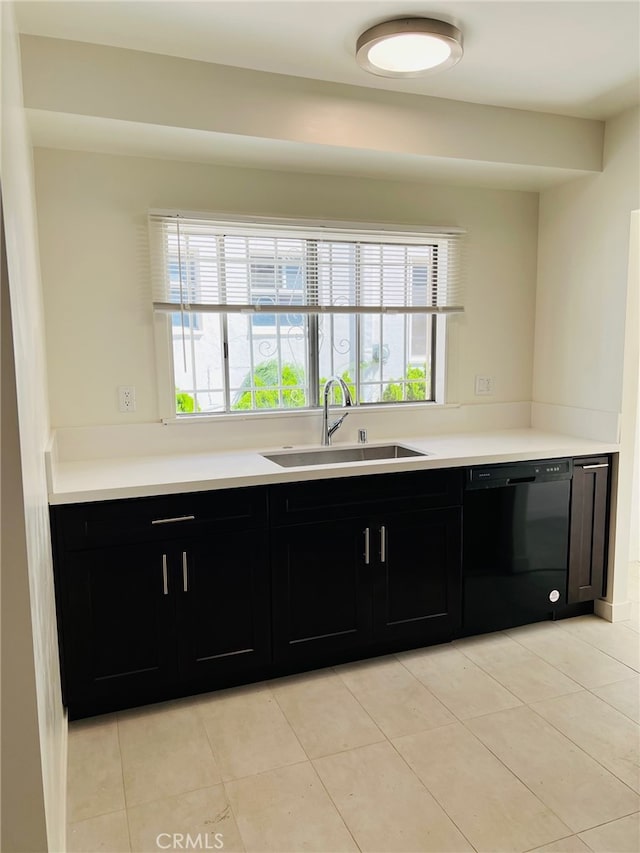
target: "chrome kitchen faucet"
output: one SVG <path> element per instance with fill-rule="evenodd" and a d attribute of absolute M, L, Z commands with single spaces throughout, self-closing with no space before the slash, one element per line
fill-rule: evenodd
<path fill-rule="evenodd" d="M 327 446 L 331 445 L 331 439 L 333 434 L 338 430 L 349 413 L 347 412 L 341 417 L 329 426 L 328 419 L 328 415 L 329 397 L 333 384 L 336 383 L 341 387 L 344 400 L 344 406 L 348 407 L 352 406 L 352 398 L 348 386 L 342 378 L 335 376 L 327 380 L 324 387 L 324 399 L 322 433 L 322 445 Z"/>

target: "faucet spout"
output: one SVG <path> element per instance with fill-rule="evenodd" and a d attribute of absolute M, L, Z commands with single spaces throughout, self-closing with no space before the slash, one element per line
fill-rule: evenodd
<path fill-rule="evenodd" d="M 353 405 L 351 394 L 345 381 L 341 377 L 333 376 L 325 383 L 323 395 L 323 413 L 322 436 L 322 446 L 330 446 L 332 436 L 340 427 L 347 416 L 348 412 L 330 425 L 328 422 L 328 412 L 330 392 L 334 384 L 338 384 L 342 390 L 345 408 Z"/>

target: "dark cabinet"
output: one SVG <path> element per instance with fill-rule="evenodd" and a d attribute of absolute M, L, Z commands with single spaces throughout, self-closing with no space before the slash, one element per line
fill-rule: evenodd
<path fill-rule="evenodd" d="M 272 562 L 273 568 L 273 619 L 274 653 L 277 660 L 305 662 L 333 651 L 351 650 L 364 645 L 370 640 L 371 628 L 370 599 L 364 557 L 364 525 L 356 520 L 299 525 L 277 529 L 273 534 Z"/>
<path fill-rule="evenodd" d="M 52 519 L 56 544 L 55 565 L 64 694 L 72 717 L 219 686 L 271 661 L 270 584 L 266 528 L 266 490 L 248 489 L 200 495 L 132 500 L 52 508 Z M 114 539 L 124 544 L 110 545 Z"/>
<path fill-rule="evenodd" d="M 275 487 L 272 492 L 272 515 L 277 525 L 272 531 L 274 660 L 310 664 L 328 662 L 333 652 L 347 655 L 357 649 L 366 654 L 452 639 L 460 621 L 461 548 L 460 471 L 440 471 L 295 484 Z M 312 523 L 306 520 L 314 516 L 320 520 Z"/>
<path fill-rule="evenodd" d="M 609 486 L 609 457 L 575 458 L 571 497 L 569 561 L 568 578 L 568 603 L 577 603 L 597 599 L 603 595 L 606 577 Z"/>
<path fill-rule="evenodd" d="M 373 629 L 375 639 L 393 642 L 405 642 L 417 645 L 451 638 L 459 626 L 461 589 L 461 513 L 458 507 L 392 514 L 384 519 L 384 523 L 375 527 L 376 550 L 374 560 Z"/>
<path fill-rule="evenodd" d="M 65 696 L 68 703 L 98 701 L 124 696 L 150 693 L 175 679 L 177 668 L 175 641 L 167 629 L 173 622 L 173 602 L 164 592 L 162 549 L 156 545 L 132 546 L 73 552 L 66 554 L 58 588 L 58 595 L 62 605 L 60 614 Z"/>
<path fill-rule="evenodd" d="M 266 535 L 263 531 L 251 531 L 251 535 L 226 537 L 220 530 L 211 537 L 180 543 L 171 555 L 177 569 L 175 598 L 177 623 L 178 672 L 181 678 L 189 680 L 207 679 L 215 685 L 215 679 L 268 663 L 270 659 L 270 585 L 268 571 Z"/>

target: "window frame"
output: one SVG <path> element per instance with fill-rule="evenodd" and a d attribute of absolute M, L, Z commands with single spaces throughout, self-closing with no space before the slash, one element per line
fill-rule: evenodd
<path fill-rule="evenodd" d="M 317 400 L 313 401 L 313 387 L 319 387 L 319 352 L 317 328 L 320 312 L 307 315 L 308 331 L 306 338 L 308 370 L 309 407 L 242 410 L 232 410 L 230 406 L 232 393 L 229 387 L 228 357 L 224 357 L 225 410 L 180 415 L 175 409 L 174 328 L 170 314 L 154 313 L 154 337 L 156 356 L 158 397 L 162 422 L 215 421 L 224 418 L 245 418 L 307 416 L 314 415 L 321 407 L 320 392 Z M 358 397 L 354 402 L 358 408 L 370 410 L 386 410 L 409 406 L 430 406 L 446 404 L 447 366 L 447 339 L 448 313 L 425 313 L 430 323 L 431 348 L 429 354 L 431 361 L 430 399 L 417 401 L 373 402 L 361 402 Z M 370 232 L 374 243 L 376 238 L 384 245 L 387 230 L 390 237 L 396 237 L 401 234 L 409 239 L 412 235 L 426 241 L 431 236 L 442 238 L 443 234 L 458 236 L 464 233 L 461 229 L 400 229 L 396 226 L 386 226 L 367 224 L 338 223 L 338 227 L 345 228 L 344 240 L 357 242 L 357 237 L 349 231 Z M 305 226 L 305 220 L 288 221 L 259 218 L 233 218 L 220 214 L 214 219 L 235 222 L 240 226 L 260 221 L 272 227 Z M 411 335 L 411 320 L 417 315 L 405 314 L 408 320 L 404 346 L 411 352 L 412 347 L 406 336 Z M 286 314 L 276 315 L 275 335 Z M 269 326 L 259 327 L 255 331 L 268 334 Z M 360 324 L 364 315 L 355 311 L 356 321 Z M 333 227 L 333 223 L 321 222 L 312 224 Z M 226 318 L 230 312 L 225 312 L 223 322 L 226 330 Z M 172 214 L 164 211 L 154 213 L 167 216 Z M 203 219 L 203 213 L 198 213 L 193 218 Z M 359 349 L 359 334 L 355 344 Z M 416 266 L 423 265 L 416 260 Z M 440 275 L 436 268 L 435 275 Z"/>

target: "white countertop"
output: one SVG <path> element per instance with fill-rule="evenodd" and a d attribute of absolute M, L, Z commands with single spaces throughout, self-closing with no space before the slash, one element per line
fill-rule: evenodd
<path fill-rule="evenodd" d="M 234 487 L 418 470 L 569 456 L 579 456 L 618 452 L 619 445 L 530 429 L 512 429 L 486 432 L 403 437 L 370 443 L 371 445 L 397 443 L 428 453 L 428 455 L 407 458 L 286 468 L 264 458 L 261 454 L 282 451 L 282 446 L 255 450 L 115 458 L 51 463 L 50 504 L 63 504 L 210 490 Z M 292 448 L 296 450 L 318 449 L 316 444 Z M 335 443 L 335 449 L 354 445 Z"/>

